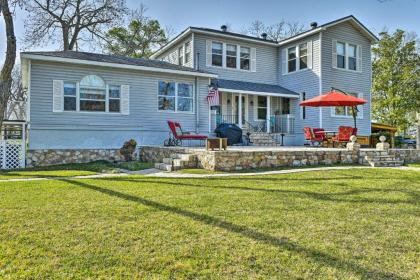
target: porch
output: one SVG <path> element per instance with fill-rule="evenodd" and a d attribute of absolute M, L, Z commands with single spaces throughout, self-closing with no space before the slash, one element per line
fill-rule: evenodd
<path fill-rule="evenodd" d="M 261 133 L 291 135 L 295 134 L 295 115 L 299 94 L 288 90 L 280 86 L 254 83 L 225 80 L 218 80 L 219 94 L 219 106 L 215 106 L 211 107 L 210 114 L 209 133 L 213 132 L 218 125 L 224 123 L 232 123 L 237 125 L 244 130 L 244 133 Z"/>

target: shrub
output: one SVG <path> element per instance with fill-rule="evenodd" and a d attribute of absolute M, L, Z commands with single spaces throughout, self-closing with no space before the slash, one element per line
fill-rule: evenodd
<path fill-rule="evenodd" d="M 131 161 L 133 160 L 133 156 L 136 149 L 137 143 L 134 139 L 129 139 L 131 140 L 126 141 L 120 149 L 121 150 L 119 150 L 123 157 L 124 157 L 125 161 Z"/>

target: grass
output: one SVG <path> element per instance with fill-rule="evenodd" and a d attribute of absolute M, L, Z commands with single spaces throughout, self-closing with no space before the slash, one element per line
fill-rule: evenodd
<path fill-rule="evenodd" d="M 114 173 L 118 172 L 118 168 L 121 168 L 134 171 L 135 170 L 140 170 L 150 168 L 152 164 L 135 161 L 131 162 L 113 163 L 105 161 L 95 161 L 95 162 L 76 164 L 68 164 L 48 166 L 13 170 L 4 170 L 0 171 L 0 179 L 32 178 L 39 177 L 67 177 L 89 175 L 101 173 Z"/>
<path fill-rule="evenodd" d="M 415 162 L 417 163 L 411 163 L 407 164 L 407 166 L 412 167 L 420 168 L 420 162 Z"/>
<path fill-rule="evenodd" d="M 18 182 L 0 182 L 0 279 L 274 279 L 420 279 L 420 172 L 411 170 L 381 169 L 362 169 L 323 171 L 264 176 L 209 178 L 159 178 L 135 176 L 94 179 L 68 179 Z"/>

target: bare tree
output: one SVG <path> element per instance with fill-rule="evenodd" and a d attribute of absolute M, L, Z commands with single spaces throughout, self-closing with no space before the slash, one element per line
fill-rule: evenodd
<path fill-rule="evenodd" d="M 27 93 L 26 88 L 23 87 L 22 81 L 22 77 L 20 69 L 20 66 L 17 65 L 13 70 L 12 75 L 12 81 L 10 93 L 8 102 L 5 113 L 5 119 L 14 119 L 21 120 L 25 119 L 25 108 L 27 97 Z"/>
<path fill-rule="evenodd" d="M 6 57 L 2 69 L 0 73 L 0 127 L 2 127 L 2 123 L 5 115 L 5 111 L 8 103 L 12 82 L 12 78 L 11 74 L 14 67 L 16 56 L 16 38 L 14 34 L 14 29 L 12 13 L 11 13 L 8 0 L 0 0 L 0 12 L 3 16 L 5 24 L 6 36 L 7 47 L 6 52 Z"/>
<path fill-rule="evenodd" d="M 25 20 L 25 42 L 29 45 L 43 45 L 45 41 L 52 42 L 61 41 L 63 50 L 72 50 L 76 49 L 82 41 L 90 43 L 95 39 L 101 39 L 104 29 L 109 27 L 114 23 L 120 20 L 126 12 L 125 0 L 28 0 L 23 2 L 23 6 L 30 16 Z"/>
<path fill-rule="evenodd" d="M 242 33 L 260 38 L 263 33 L 266 33 L 269 40 L 278 41 L 297 34 L 305 30 L 302 24 L 295 22 L 287 22 L 283 20 L 279 22 L 269 25 L 264 24 L 261 20 L 256 20 L 251 23 L 250 27 L 245 29 Z"/>

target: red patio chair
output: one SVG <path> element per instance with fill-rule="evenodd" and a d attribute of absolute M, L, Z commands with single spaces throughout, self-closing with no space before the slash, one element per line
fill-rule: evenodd
<path fill-rule="evenodd" d="M 338 129 L 338 134 L 332 138 L 334 144 L 336 141 L 338 144 L 339 145 L 343 143 L 346 143 L 350 141 L 350 137 L 352 136 L 354 132 L 354 128 L 353 127 L 345 126 L 340 126 Z M 357 134 L 357 129 L 356 132 Z"/>
<path fill-rule="evenodd" d="M 321 137 L 322 139 L 322 144 L 325 145 L 327 144 L 328 140 L 328 138 L 326 134 L 324 129 L 322 128 L 314 128 L 313 131 L 314 135 L 317 136 Z"/>
<path fill-rule="evenodd" d="M 181 126 L 180 123 L 168 120 L 167 122 L 171 132 L 173 139 L 170 139 L 165 141 L 165 145 L 171 146 L 174 145 L 180 145 L 182 144 L 182 140 L 199 140 L 201 141 L 207 139 L 208 137 L 204 135 L 200 135 L 193 132 L 187 132 L 183 131 Z"/>
<path fill-rule="evenodd" d="M 313 145 L 316 143 L 318 143 L 320 145 L 323 141 L 323 137 L 322 135 L 318 135 L 314 134 L 311 128 L 309 127 L 304 127 L 304 137 L 306 141 L 310 142 L 311 145 Z"/>

